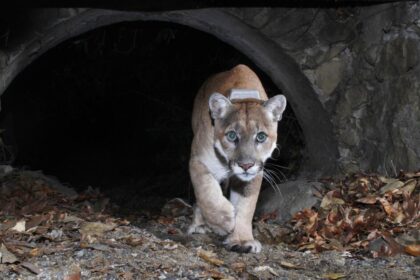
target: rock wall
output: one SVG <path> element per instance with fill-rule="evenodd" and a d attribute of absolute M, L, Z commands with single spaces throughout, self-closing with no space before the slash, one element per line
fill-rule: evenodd
<path fill-rule="evenodd" d="M 312 84 L 319 98 L 332 120 L 339 151 L 339 167 L 345 172 L 358 170 L 377 171 L 393 175 L 401 169 L 420 169 L 420 1 L 362 7 L 330 9 L 312 9 L 282 8 L 228 9 L 228 11 L 271 38 L 293 57 Z"/>
<path fill-rule="evenodd" d="M 335 160 L 334 147 L 325 159 L 318 155 L 318 165 L 332 161 L 343 172 L 359 170 L 378 171 L 392 175 L 400 169 L 420 169 L 420 1 L 415 1 L 361 7 L 328 9 L 322 8 L 228 8 L 178 12 L 174 13 L 147 13 L 136 19 L 160 19 L 188 24 L 188 17 L 195 17 L 196 26 L 207 32 L 213 33 L 240 49 L 247 55 L 252 54 L 263 70 L 267 70 L 273 81 L 281 86 L 284 80 L 275 77 L 291 75 L 292 67 L 288 73 L 279 73 L 288 67 L 278 68 L 268 64 L 275 59 L 248 47 L 254 39 L 244 40 L 247 36 L 258 34 L 269 40 L 270 44 L 260 39 L 255 45 L 268 46 L 271 52 L 277 48 L 282 50 L 279 57 L 287 53 L 296 63 L 302 75 L 296 78 L 304 86 L 308 79 L 314 90 L 299 93 L 299 87 L 282 87 L 286 90 L 292 88 L 287 94 L 292 98 L 299 119 L 311 118 L 317 126 L 314 130 L 320 139 L 331 129 L 323 129 L 322 123 L 329 127 L 330 123 L 316 120 L 326 115 L 332 123 L 333 136 L 324 137 L 333 141 L 318 143 L 314 140 L 307 145 L 315 145 L 311 154 L 322 153 L 323 146 L 338 145 L 339 158 Z M 47 9 L 26 18 L 27 30 L 17 39 L 18 43 L 6 42 L 9 36 L 0 35 L 0 94 L 7 87 L 13 77 L 44 50 L 58 43 L 59 37 L 48 34 L 49 30 L 61 25 L 61 32 L 75 34 L 88 30 L 93 18 L 98 26 L 129 19 L 136 20 L 135 13 L 108 12 L 85 9 Z M 227 14 L 251 29 L 237 28 L 238 24 L 230 20 L 231 27 L 224 26 L 226 17 L 215 18 Z M 317 109 L 307 114 L 318 101 L 322 112 Z M 219 26 L 207 24 L 212 18 Z M 304 131 L 312 130 L 306 121 Z M 307 94 L 316 95 L 316 102 L 310 101 L 315 98 Z M 106 16 L 112 16 L 112 20 L 107 21 Z M 312 131 L 306 135 L 313 138 Z M 67 38 L 71 35 L 64 35 L 59 38 Z M 74 21 L 78 17 L 83 19 Z"/>

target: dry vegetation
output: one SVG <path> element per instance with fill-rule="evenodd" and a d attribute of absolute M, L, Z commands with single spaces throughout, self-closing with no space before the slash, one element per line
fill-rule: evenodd
<path fill-rule="evenodd" d="M 159 213 L 141 210 L 124 217 L 116 217 L 117 207 L 97 190 L 89 189 L 79 194 L 38 172 L 22 171 L 12 171 L 1 177 L 0 216 L 0 279 L 7 279 L 172 279 L 271 279 L 275 278 L 294 279 L 338 279 L 342 278 L 361 279 L 384 279 L 384 272 L 387 279 L 415 279 L 419 277 L 418 259 L 412 256 L 419 256 L 419 189 L 420 173 L 401 173 L 398 178 L 392 179 L 375 175 L 355 174 L 343 180 L 325 179 L 325 188 L 317 193 L 321 200 L 320 207 L 299 211 L 287 225 L 276 225 L 274 215 L 259 217 L 255 222 L 255 234 L 264 244 L 263 252 L 257 255 L 228 252 L 221 245 L 221 239 L 213 235 L 188 236 L 184 234 L 191 218 L 191 206 L 179 199 L 170 200 Z"/>

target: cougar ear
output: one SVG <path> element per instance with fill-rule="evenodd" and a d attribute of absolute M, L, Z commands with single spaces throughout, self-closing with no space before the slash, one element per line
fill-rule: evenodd
<path fill-rule="evenodd" d="M 273 97 L 264 102 L 264 106 L 268 112 L 272 114 L 274 122 L 275 121 L 279 121 L 282 119 L 282 115 L 286 107 L 287 103 L 286 99 L 284 95 L 277 95 Z"/>
<path fill-rule="evenodd" d="M 214 119 L 222 118 L 225 116 L 229 106 L 232 104 L 230 100 L 221 94 L 219 93 L 214 93 L 210 96 L 209 101 L 209 106 L 211 114 L 211 117 Z"/>

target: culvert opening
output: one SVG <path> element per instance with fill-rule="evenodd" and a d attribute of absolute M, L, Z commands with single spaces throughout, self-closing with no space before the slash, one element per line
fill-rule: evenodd
<path fill-rule="evenodd" d="M 128 207 L 144 207 L 144 198 L 156 197 L 164 200 L 173 197 L 183 197 L 191 201 L 193 197 L 188 171 L 188 162 L 192 137 L 191 120 L 192 105 L 197 90 L 210 75 L 230 68 L 241 63 L 248 65 L 259 75 L 269 96 L 281 93 L 271 80 L 246 57 L 238 51 L 209 34 L 181 25 L 159 22 L 135 22 L 131 23 L 121 23 L 99 28 L 64 42 L 39 58 L 17 77 L 2 97 L 1 128 L 2 138 L 11 154 L 3 161 L 9 161 L 15 166 L 37 170 L 53 176 L 80 191 L 88 186 L 99 188 L 119 204 Z M 279 126 L 279 141 L 280 153 L 276 153 L 270 163 L 278 182 L 297 175 L 303 159 L 304 141 L 301 129 L 292 109 L 289 105 Z"/>

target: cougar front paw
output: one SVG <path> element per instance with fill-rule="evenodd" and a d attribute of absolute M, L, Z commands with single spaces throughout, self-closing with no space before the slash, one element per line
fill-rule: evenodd
<path fill-rule="evenodd" d="M 235 240 L 229 240 L 229 238 L 224 241 L 224 243 L 228 250 L 229 250 L 240 253 L 260 253 L 262 248 L 262 247 L 261 243 L 257 240 L 249 240 L 245 241 Z"/>
<path fill-rule="evenodd" d="M 208 226 L 217 234 L 222 235 L 226 235 L 230 233 L 234 230 L 235 224 L 235 213 L 233 205 L 227 199 L 223 204 L 211 212 L 202 210 L 205 219 Z"/>

